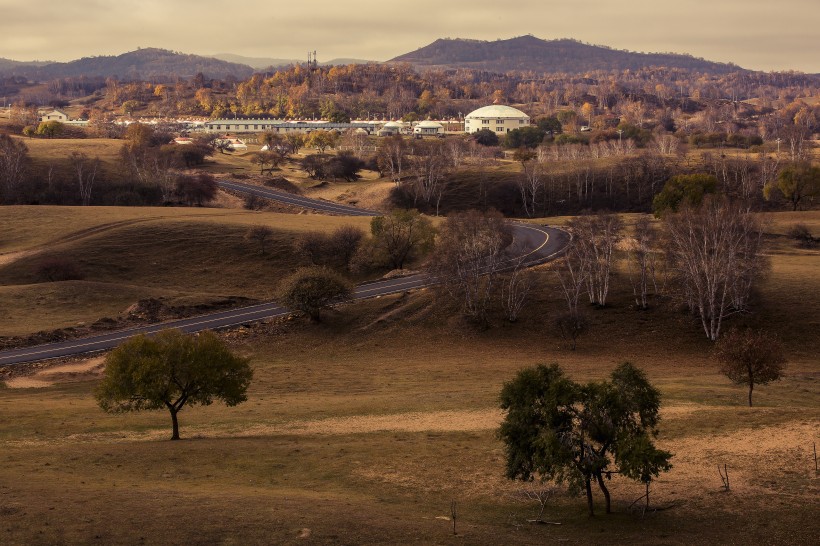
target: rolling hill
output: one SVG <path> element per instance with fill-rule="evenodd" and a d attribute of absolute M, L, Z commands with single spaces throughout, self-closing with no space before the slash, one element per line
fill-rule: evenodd
<path fill-rule="evenodd" d="M 415 51 L 396 57 L 387 62 L 409 63 L 419 68 L 468 68 L 498 72 L 521 71 L 580 73 L 592 70 L 611 70 L 638 69 L 651 66 L 659 66 L 688 69 L 714 73 L 724 73 L 743 70 L 736 65 L 712 62 L 682 54 L 660 53 L 639 53 L 612 49 L 607 47 L 590 45 L 572 39 L 544 40 L 528 35 L 505 40 L 487 41 L 459 39 L 440 39 Z"/>
<path fill-rule="evenodd" d="M 86 57 L 75 61 L 51 63 L 40 66 L 33 63 L 0 63 L 0 74 L 24 76 L 34 80 L 47 80 L 55 78 L 84 76 L 89 77 L 106 77 L 115 76 L 123 80 L 159 80 L 180 77 L 190 77 L 202 72 L 205 77 L 223 79 L 230 76 L 242 79 L 249 77 L 254 70 L 249 66 L 208 57 L 179 53 L 157 48 L 145 48 L 115 56 L 106 56 Z"/>

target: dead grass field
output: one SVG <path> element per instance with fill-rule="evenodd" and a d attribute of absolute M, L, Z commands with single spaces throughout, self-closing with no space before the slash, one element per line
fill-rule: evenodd
<path fill-rule="evenodd" d="M 591 313 L 592 327 L 575 352 L 566 350 L 547 322 L 559 303 L 551 274 L 545 268 L 533 308 L 521 321 L 480 331 L 451 317 L 451 306 L 430 289 L 343 306 L 317 326 L 301 320 L 280 321 L 225 333 L 235 350 L 252 357 L 256 374 L 246 403 L 235 408 L 213 407 L 184 409 L 181 419 L 182 442 L 169 442 L 169 417 L 163 412 L 108 416 L 95 407 L 92 396 L 96 361 L 39 372 L 0 391 L 0 515 L 0 542 L 11 544 L 97 543 L 294 544 L 529 544 L 558 542 L 572 544 L 811 544 L 820 532 L 816 511 L 820 490 L 811 451 L 820 434 L 820 251 L 798 249 L 780 234 L 797 219 L 816 226 L 817 213 L 773 215 L 769 240 L 773 269 L 759 292 L 754 315 L 733 319 L 733 324 L 764 324 L 781 334 L 790 356 L 785 380 L 755 391 L 756 408 L 744 407 L 745 392 L 718 373 L 707 341 L 689 316 L 657 308 L 640 313 L 632 309 L 624 277 L 614 278 L 612 306 Z M 643 367 L 664 395 L 659 445 L 674 452 L 674 468 L 654 485 L 653 504 L 673 507 L 641 517 L 626 510 L 642 488 L 614 477 L 612 487 L 615 514 L 588 519 L 583 499 L 560 497 L 549 504 L 544 516 L 562 526 L 536 526 L 525 522 L 537 513 L 535 504 L 519 500 L 520 485 L 503 480 L 503 450 L 494 433 L 500 417 L 495 402 L 502 383 L 524 365 L 557 361 L 576 379 L 601 378 L 624 359 Z M 729 465 L 732 491 L 723 493 L 716 465 Z M 452 499 L 459 503 L 458 537 L 446 519 Z M 204 222 L 179 222 L 203 230 Z"/>

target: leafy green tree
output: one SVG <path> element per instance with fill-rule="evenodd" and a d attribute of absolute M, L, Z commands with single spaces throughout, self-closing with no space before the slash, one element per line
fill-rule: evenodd
<path fill-rule="evenodd" d="M 407 261 L 425 253 L 432 247 L 435 234 L 435 230 L 430 221 L 416 210 L 395 209 L 390 215 L 372 218 L 371 223 L 371 231 L 374 247 L 381 260 L 393 269 L 402 269 Z"/>
<path fill-rule="evenodd" d="M 286 307 L 306 313 L 312 321 L 319 322 L 321 318 L 321 311 L 335 304 L 350 298 L 353 293 L 353 287 L 351 283 L 340 275 L 326 267 L 310 267 L 300 269 L 282 281 L 277 291 L 277 299 Z"/>
<path fill-rule="evenodd" d="M 60 122 L 55 120 L 40 122 L 35 132 L 36 135 L 43 136 L 47 138 L 53 138 L 61 135 L 64 131 L 65 126 Z"/>
<path fill-rule="evenodd" d="M 782 378 L 783 374 L 783 367 L 786 361 L 782 348 L 776 337 L 763 331 L 749 329 L 744 331 L 738 330 L 732 330 L 722 337 L 716 345 L 715 354 L 721 365 L 721 372 L 736 384 L 743 384 L 748 385 L 748 405 L 752 407 L 752 394 L 755 385 L 764 385 Z"/>
<path fill-rule="evenodd" d="M 814 198 L 820 194 L 820 167 L 811 165 L 807 163 L 789 165 L 780 173 L 775 184 L 767 185 L 764 189 L 764 198 L 770 199 L 775 188 L 792 204 L 793 211 L 797 211 L 801 204 L 807 201 L 813 202 Z"/>
<path fill-rule="evenodd" d="M 493 130 L 484 128 L 477 131 L 472 135 L 473 140 L 477 143 L 483 146 L 497 146 L 499 143 L 499 137 Z"/>
<path fill-rule="evenodd" d="M 168 408 L 172 421 L 172 440 L 179 440 L 178 413 L 187 405 L 210 405 L 216 399 L 231 407 L 247 400 L 246 392 L 253 375 L 248 359 L 234 355 L 216 335 L 208 331 L 195 335 L 187 335 L 177 330 L 165 330 L 152 337 L 141 335 L 130 338 L 107 356 L 104 376 L 95 393 L 98 404 L 106 412 L 114 413 Z"/>
<path fill-rule="evenodd" d="M 562 127 L 561 123 L 556 116 L 552 116 L 548 117 L 539 119 L 536 123 L 537 127 L 546 134 L 556 135 L 562 133 Z"/>
<path fill-rule="evenodd" d="M 334 148 L 338 142 L 339 134 L 333 131 L 329 131 L 321 129 L 310 132 L 309 137 L 308 135 L 305 145 L 316 148 L 321 154 L 328 148 Z"/>
<path fill-rule="evenodd" d="M 668 211 L 677 212 L 682 204 L 692 207 L 699 207 L 705 195 L 710 194 L 716 194 L 718 182 L 716 176 L 705 174 L 692 174 L 690 175 L 677 175 L 669 178 L 661 192 L 656 195 L 653 201 L 653 209 L 655 216 L 659 217 Z"/>
<path fill-rule="evenodd" d="M 529 126 L 518 128 L 506 133 L 504 141 L 504 147 L 513 149 L 522 147 L 531 149 L 539 146 L 543 141 L 545 134 L 541 129 L 536 126 Z"/>
<path fill-rule="evenodd" d="M 613 371 L 609 381 L 580 384 L 568 379 L 558 365 L 541 365 L 521 370 L 514 379 L 504 384 L 500 398 L 501 408 L 507 412 L 498 432 L 506 447 L 506 476 L 511 479 L 553 481 L 567 484 L 573 492 L 585 491 L 590 515 L 594 514 L 592 491 L 592 480 L 596 482 L 605 497 L 607 514 L 611 511 L 610 493 L 604 481 L 617 472 L 647 484 L 661 472 L 670 470 L 671 453 L 655 448 L 652 438 L 656 436 L 659 418 L 660 394 L 648 381 L 644 373 L 630 363 L 623 363 Z"/>

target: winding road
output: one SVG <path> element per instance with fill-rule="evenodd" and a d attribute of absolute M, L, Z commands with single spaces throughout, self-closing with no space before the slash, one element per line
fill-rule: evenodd
<path fill-rule="evenodd" d="M 290 310 L 271 302 L 211 313 L 201 316 L 137 327 L 68 341 L 52 343 L 0 352 L 0 366 L 12 365 L 105 350 L 113 348 L 129 337 L 139 334 L 151 334 L 167 328 L 175 328 L 189 333 L 209 329 L 224 328 L 266 319 L 288 315 Z M 509 260 L 530 267 L 548 261 L 562 252 L 569 238 L 566 232 L 555 228 L 519 223 L 513 225 L 516 248 L 523 249 L 521 254 Z M 326 213 L 350 216 L 377 216 L 384 213 L 277 191 L 267 188 L 229 181 L 220 181 L 220 186 L 227 190 L 249 194 Z M 376 281 L 359 285 L 355 290 L 354 299 L 362 299 L 398 293 L 430 285 L 432 281 L 425 273 L 403 277 Z"/>

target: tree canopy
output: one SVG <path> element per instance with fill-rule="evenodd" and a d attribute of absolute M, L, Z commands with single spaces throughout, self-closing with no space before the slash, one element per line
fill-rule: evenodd
<path fill-rule="evenodd" d="M 300 269 L 282 281 L 277 291 L 277 298 L 284 305 L 292 309 L 304 312 L 314 321 L 318 322 L 321 317 L 321 311 L 337 303 L 349 298 L 353 292 L 353 287 L 350 282 L 337 273 L 326 267 L 311 267 Z"/>
<path fill-rule="evenodd" d="M 755 385 L 764 385 L 782 378 L 784 365 L 786 361 L 781 346 L 776 337 L 763 331 L 749 330 L 731 330 L 716 344 L 715 354 L 721 365 L 721 372 L 736 384 L 748 385 L 748 405 L 752 407 L 752 394 Z"/>
<path fill-rule="evenodd" d="M 672 454 L 656 448 L 653 441 L 659 420 L 660 394 L 650 383 L 643 372 L 630 363 L 623 363 L 614 370 L 607 381 L 579 384 L 569 379 L 558 365 L 540 365 L 521 370 L 514 379 L 504 384 L 500 397 L 500 407 L 507 412 L 498 432 L 506 447 L 506 474 L 509 479 L 554 481 L 568 484 L 571 491 L 585 490 L 590 514 L 594 514 L 591 483 L 594 479 L 605 496 L 607 514 L 611 511 L 610 494 L 604 482 L 615 472 L 647 484 L 661 472 L 669 470 Z"/>
<path fill-rule="evenodd" d="M 209 405 L 218 400 L 231 407 L 247 400 L 246 392 L 253 375 L 248 359 L 234 355 L 214 333 L 207 331 L 194 335 L 187 335 L 177 330 L 165 330 L 152 337 L 141 335 L 130 338 L 107 355 L 104 376 L 95 393 L 98 404 L 105 412 L 116 413 L 167 408 L 171 414 L 173 431 L 171 440 L 179 440 L 178 413 L 187 405 Z"/>
<path fill-rule="evenodd" d="M 713 194 L 717 192 L 718 179 L 714 176 L 706 174 L 692 174 L 690 175 L 679 175 L 671 177 L 666 183 L 660 193 L 656 195 L 653 201 L 653 208 L 656 218 L 668 211 L 677 212 L 682 204 L 697 208 L 702 202 L 706 194 Z"/>
<path fill-rule="evenodd" d="M 394 269 L 403 269 L 406 262 L 411 259 L 426 252 L 432 247 L 435 234 L 435 230 L 430 221 L 416 210 L 410 210 L 396 209 L 388 215 L 372 218 L 371 223 L 371 230 L 374 248 L 380 259 Z"/>

